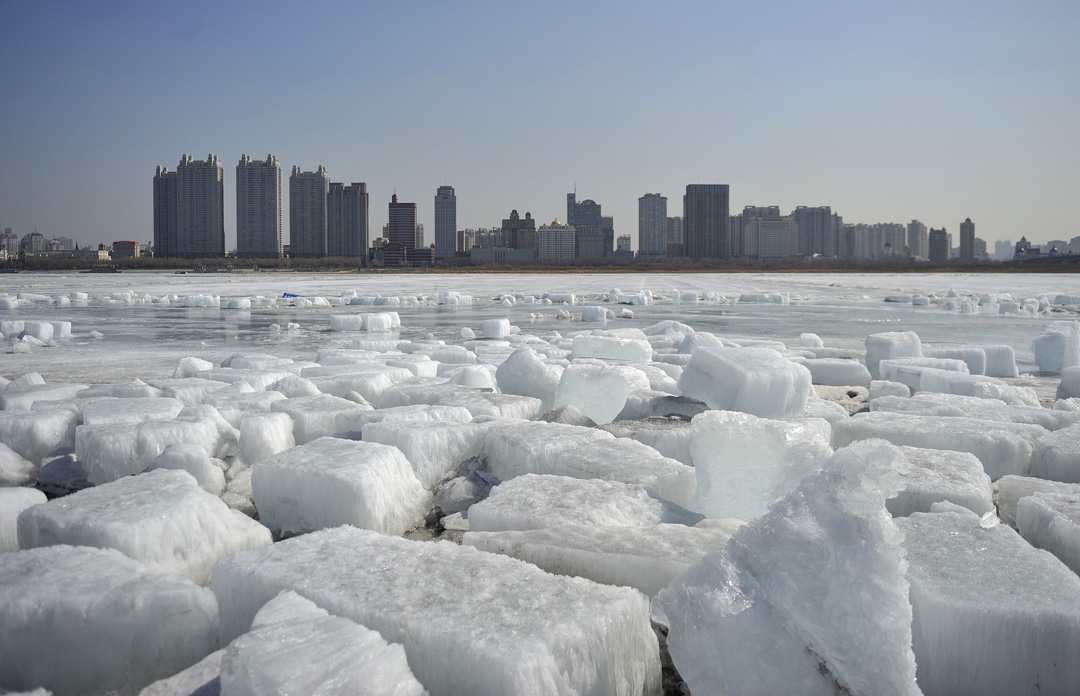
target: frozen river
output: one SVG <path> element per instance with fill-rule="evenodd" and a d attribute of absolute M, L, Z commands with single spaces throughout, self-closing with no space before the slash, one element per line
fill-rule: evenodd
<path fill-rule="evenodd" d="M 485 318 L 505 317 L 526 333 L 567 332 L 597 326 L 577 321 L 583 304 L 600 304 L 613 287 L 625 293 L 652 291 L 653 303 L 629 307 L 635 316 L 608 322 L 609 327 L 642 327 L 671 318 L 700 329 L 736 338 L 761 337 L 796 344 L 801 331 L 817 333 L 830 347 L 861 348 L 866 335 L 884 331 L 914 330 L 928 343 L 1004 343 L 1014 348 L 1021 373 L 1035 371 L 1030 343 L 1050 321 L 1073 316 L 1059 311 L 1049 316 L 973 313 L 945 310 L 943 299 L 952 289 L 963 301 L 1010 293 L 1017 301 L 1041 296 L 1080 295 L 1080 278 L 1067 274 L 954 274 L 367 274 L 190 274 L 154 273 L 90 274 L 24 273 L 0 277 L 0 295 L 61 297 L 77 291 L 89 294 L 89 300 L 62 307 L 46 300 L 20 301 L 18 309 L 0 310 L 0 320 L 71 321 L 73 336 L 54 348 L 39 348 L 28 354 L 4 354 L 0 372 L 9 377 L 35 370 L 49 380 L 76 380 L 86 383 L 169 376 L 179 358 L 193 354 L 216 363 L 236 352 L 256 352 L 309 360 L 319 348 L 346 344 L 356 336 L 330 332 L 330 314 L 391 309 L 399 312 L 403 326 L 390 337 L 412 339 L 432 335 L 449 343 L 460 342 L 461 327 L 479 328 Z M 505 294 L 543 296 L 547 293 L 575 293 L 577 306 L 521 303 L 506 307 L 498 298 Z M 342 295 L 393 296 L 420 298 L 416 306 L 348 306 Z M 276 306 L 241 310 L 226 310 L 229 299 L 265 297 Z M 789 304 L 738 302 L 740 295 L 788 293 Z M 221 308 L 183 307 L 185 296 L 219 295 Z M 446 306 L 438 297 L 449 290 L 473 296 L 472 305 Z M 299 308 L 285 293 L 305 298 L 327 298 L 333 306 Z M 929 306 L 884 300 L 899 293 L 930 296 Z M 702 301 L 692 304 L 673 300 L 674 291 L 699 293 Z M 576 315 L 574 321 L 557 317 L 560 306 Z M 91 340 L 90 331 L 98 331 L 103 337 Z"/>

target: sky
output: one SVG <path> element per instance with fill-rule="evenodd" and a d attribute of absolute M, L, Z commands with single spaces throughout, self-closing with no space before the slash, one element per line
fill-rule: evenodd
<path fill-rule="evenodd" d="M 284 230 L 288 242 L 288 177 L 292 168 L 325 166 L 332 181 L 368 183 L 372 237 L 385 225 L 390 195 L 415 202 L 429 242 L 433 239 L 435 190 L 446 183 L 457 190 L 458 229 L 498 226 L 513 208 L 544 223 L 565 216 L 566 192 L 597 201 L 637 249 L 638 197 L 655 191 L 668 197 L 668 216 L 682 215 L 682 194 L 689 183 L 729 183 L 733 214 L 747 205 L 829 205 L 848 222 L 920 222 L 958 234 L 960 222 L 970 216 L 985 241 L 1069 239 L 1080 234 L 1071 206 L 1080 184 L 1080 4 L 1074 1 L 939 0 L 892 3 L 855 0 L 720 2 L 303 2 L 77 2 L 9 0 L 0 4 L 0 227 L 90 243 L 152 239 L 152 180 L 157 164 L 174 169 L 182 155 L 217 155 L 224 165 L 226 249 L 235 247 L 235 166 L 241 155 L 277 157 L 283 168 Z"/>

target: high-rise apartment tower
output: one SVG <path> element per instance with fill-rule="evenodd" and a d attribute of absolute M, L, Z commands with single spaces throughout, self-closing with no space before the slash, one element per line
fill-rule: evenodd
<path fill-rule="evenodd" d="M 439 186 L 434 199 L 435 212 L 435 255 L 437 259 L 452 258 L 456 250 L 456 196 L 453 186 Z"/>
<path fill-rule="evenodd" d="M 731 254 L 730 223 L 729 218 L 729 184 L 691 184 L 686 187 L 683 204 L 684 255 L 692 259 L 716 259 L 729 258 Z"/>
<path fill-rule="evenodd" d="M 292 257 L 327 257 L 327 203 L 329 187 L 329 178 L 325 168 L 321 165 L 315 172 L 304 172 L 299 166 L 294 166 L 290 178 L 290 253 Z"/>
<path fill-rule="evenodd" d="M 274 155 L 268 155 L 265 161 L 254 161 L 246 154 L 241 157 L 236 169 L 236 209 L 237 255 L 241 258 L 280 258 L 282 250 L 282 207 L 281 168 Z"/>

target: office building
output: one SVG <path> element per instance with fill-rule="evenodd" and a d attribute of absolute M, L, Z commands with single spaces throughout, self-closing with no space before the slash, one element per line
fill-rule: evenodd
<path fill-rule="evenodd" d="M 960 223 L 960 239 L 959 258 L 963 260 L 973 260 L 975 257 L 975 225 L 968 217 L 964 222 Z"/>
<path fill-rule="evenodd" d="M 456 232 L 456 196 L 453 186 L 439 186 L 434 199 L 435 210 L 435 253 L 436 259 L 452 258 L 456 250 L 455 236 Z"/>
<path fill-rule="evenodd" d="M 683 201 L 683 219 L 684 255 L 692 259 L 725 259 L 731 256 L 730 224 L 729 217 L 729 185 L 719 184 L 691 184 L 687 186 Z"/>
<path fill-rule="evenodd" d="M 612 217 L 604 218 L 600 204 L 590 199 L 578 202 L 575 193 L 568 193 L 567 198 L 567 224 L 575 228 L 577 239 L 577 254 L 579 258 L 605 258 L 613 253 L 614 234 Z"/>
<path fill-rule="evenodd" d="M 907 226 L 907 244 L 910 256 L 925 259 L 929 259 L 928 244 L 928 234 L 926 225 L 917 220 L 913 220 Z"/>
<path fill-rule="evenodd" d="M 360 258 L 366 263 L 369 240 L 369 201 L 366 183 L 354 182 L 348 186 L 340 182 L 330 182 L 327 197 L 327 255 L 331 257 Z"/>
<path fill-rule="evenodd" d="M 114 241 L 112 244 L 112 253 L 111 255 L 113 259 L 130 258 L 138 258 L 141 256 L 139 243 L 135 241 L 124 240 L 122 241 Z"/>
<path fill-rule="evenodd" d="M 667 251 L 666 255 L 671 258 L 683 257 L 683 235 L 682 218 L 678 216 L 667 217 Z"/>
<path fill-rule="evenodd" d="M 329 179 L 326 169 L 320 165 L 315 172 L 304 172 L 299 166 L 294 166 L 290 178 L 290 234 L 291 256 L 295 258 L 319 258 L 327 256 L 327 203 L 329 188 Z"/>
<path fill-rule="evenodd" d="M 741 236 L 741 255 L 752 258 L 771 259 L 792 257 L 800 255 L 800 229 L 795 216 L 781 216 L 778 206 L 759 207 L 747 206 L 742 213 L 740 226 Z"/>
<path fill-rule="evenodd" d="M 428 265 L 434 257 L 430 249 L 419 249 L 417 220 L 417 207 L 416 203 L 399 202 L 395 192 L 389 205 L 389 221 L 386 229 L 387 243 L 385 247 L 385 260 L 387 265 Z"/>
<path fill-rule="evenodd" d="M 224 243 L 223 168 L 217 157 L 211 154 L 205 162 L 184 154 L 176 170 L 172 172 L 158 165 L 154 179 L 154 239 L 155 255 L 160 257 L 211 258 L 223 257 L 225 252 Z"/>
<path fill-rule="evenodd" d="M 528 211 L 522 219 L 516 209 L 511 212 L 509 218 L 503 219 L 501 223 L 501 237 L 495 246 L 503 246 L 516 249 L 537 250 L 537 232 L 535 222 Z"/>
<path fill-rule="evenodd" d="M 949 260 L 951 249 L 951 236 L 947 234 L 946 229 L 943 228 L 939 230 L 931 229 L 928 235 L 928 257 L 931 262 L 941 263 Z"/>
<path fill-rule="evenodd" d="M 276 259 L 281 256 L 283 241 L 282 200 L 282 176 L 280 164 L 273 155 L 268 155 L 265 161 L 254 161 L 244 153 L 240 159 L 236 169 L 236 213 L 237 255 L 241 258 L 265 258 Z"/>
<path fill-rule="evenodd" d="M 559 262 L 572 260 L 575 256 L 576 230 L 572 225 L 562 223 L 556 219 L 548 225 L 542 225 L 537 231 L 537 247 L 538 259 L 542 262 Z"/>

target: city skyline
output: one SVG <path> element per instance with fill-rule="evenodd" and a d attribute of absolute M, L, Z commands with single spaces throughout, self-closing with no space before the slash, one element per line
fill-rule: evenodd
<path fill-rule="evenodd" d="M 827 2 L 811 6 L 779 2 L 742 7 L 696 2 L 662 13 L 650 6 L 608 3 L 525 7 L 464 2 L 413 13 L 396 6 L 338 6 L 328 26 L 325 6 L 287 12 L 284 4 L 174 7 L 19 4 L 5 9 L 0 46 L 4 52 L 5 129 L 0 135 L 0 227 L 89 242 L 150 238 L 154 224 L 148 184 L 155 163 L 173 163 L 180 152 L 212 153 L 231 165 L 244 153 L 273 153 L 283 167 L 324 165 L 334 181 L 367 181 L 372 201 L 420 200 L 418 223 L 435 229 L 431 195 L 442 184 L 456 188 L 458 228 L 492 227 L 515 205 L 543 222 L 561 217 L 567 190 L 601 201 L 618 234 L 637 237 L 638 197 L 653 191 L 677 201 L 688 182 L 724 182 L 732 185 L 732 213 L 750 204 L 779 202 L 785 208 L 830 206 L 852 222 L 905 222 L 915 219 L 954 231 L 969 216 L 987 241 L 1069 239 L 1077 233 L 1062 203 L 1080 184 L 1074 153 L 1080 150 L 1080 97 L 1080 49 L 1071 38 L 1080 24 L 1080 7 L 1057 1 L 1024 7 L 966 2 L 882 8 Z M 544 40 L 543 51 L 499 52 L 492 41 L 523 30 Z M 225 248 L 236 248 L 235 199 L 225 195 Z M 355 122 L 356 128 L 310 128 L 312 102 L 331 123 Z M 600 95 L 596 109 L 554 109 L 584 93 Z M 61 174 L 93 166 L 94 176 L 77 175 L 56 186 Z M 717 44 L 717 27 L 756 27 L 763 31 L 731 31 Z M 374 229 L 385 222 L 381 205 L 371 211 Z M 227 191 L 235 186 L 230 165 L 225 171 Z M 651 41 L 660 31 L 673 37 L 669 43 Z"/>

